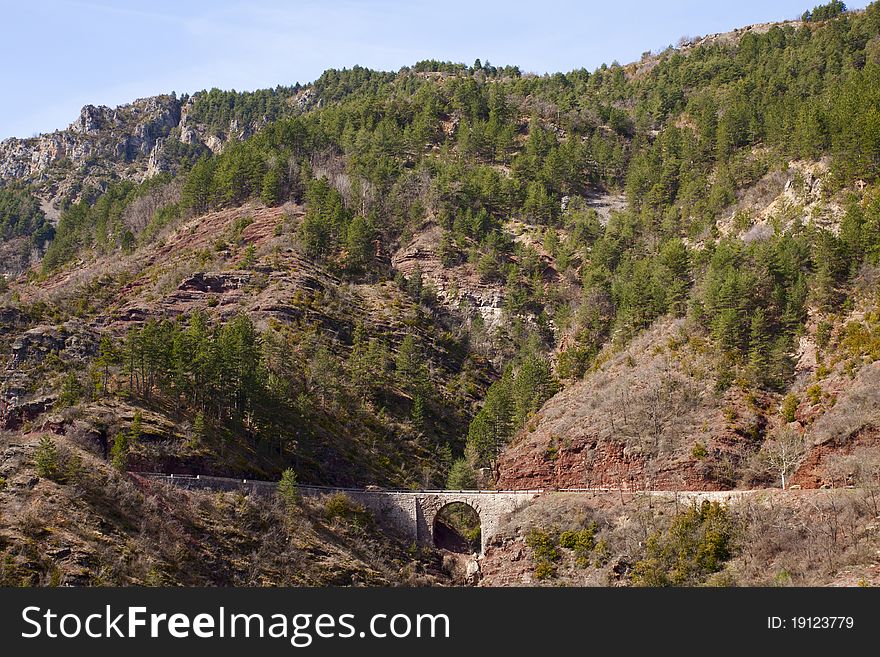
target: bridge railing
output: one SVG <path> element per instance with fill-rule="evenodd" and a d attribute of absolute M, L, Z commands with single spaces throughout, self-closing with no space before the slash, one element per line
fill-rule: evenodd
<path fill-rule="evenodd" d="M 320 485 L 303 484 L 298 485 L 298 489 L 305 492 L 330 493 L 339 492 L 361 494 L 377 493 L 382 494 L 439 494 L 472 495 L 521 494 L 537 495 L 549 492 L 572 493 L 624 493 L 691 494 L 695 493 L 738 494 L 748 491 L 695 491 L 658 489 L 654 490 L 638 490 L 626 488 L 599 487 L 581 488 L 502 489 L 495 490 L 483 489 L 414 489 L 369 487 L 365 488 L 324 486 Z M 131 474 L 147 478 L 175 482 L 191 482 L 196 485 L 204 485 L 208 487 L 213 483 L 228 487 L 237 485 L 256 487 L 265 489 L 272 486 L 277 485 L 278 481 L 271 481 L 241 478 L 232 478 L 203 475 L 174 474 L 147 472 L 132 472 Z"/>
<path fill-rule="evenodd" d="M 504 493 L 515 494 L 539 494 L 545 492 L 544 489 L 508 489 L 496 490 L 474 489 L 415 489 L 393 488 L 363 488 L 301 484 L 296 487 L 301 490 L 308 490 L 332 492 L 369 493 L 445 494 L 487 495 Z M 226 484 L 257 485 L 264 486 L 277 484 L 277 481 L 271 481 L 241 478 L 218 477 L 209 475 L 197 475 L 149 472 L 132 472 L 131 474 L 152 479 L 188 482 L 210 483 L 214 482 Z"/>

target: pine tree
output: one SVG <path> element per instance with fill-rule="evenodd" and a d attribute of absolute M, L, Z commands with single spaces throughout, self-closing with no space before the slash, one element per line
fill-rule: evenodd
<path fill-rule="evenodd" d="M 279 497 L 289 510 L 296 507 L 300 500 L 300 494 L 297 475 L 293 469 L 287 468 L 283 472 L 277 487 L 277 493 Z"/>
<path fill-rule="evenodd" d="M 128 460 L 130 444 L 130 438 L 128 432 L 119 432 L 116 436 L 110 452 L 111 463 L 116 470 L 125 471 L 128 467 Z"/>
<path fill-rule="evenodd" d="M 261 361 L 261 339 L 248 315 L 238 314 L 221 328 L 218 337 L 218 361 L 220 365 L 220 385 L 225 398 L 239 417 L 244 417 L 252 408 L 253 402 L 258 393 L 260 385 L 259 377 Z M 222 403 L 222 397 L 217 403 Z"/>
<path fill-rule="evenodd" d="M 40 439 L 34 455 L 35 466 L 38 476 L 48 479 L 57 479 L 60 474 L 60 462 L 57 448 L 51 437 L 47 435 L 42 435 Z"/>
<path fill-rule="evenodd" d="M 477 465 L 490 466 L 494 465 L 497 455 L 513 434 L 515 430 L 514 415 L 516 411 L 512 388 L 514 379 L 512 368 L 508 367 L 500 380 L 492 384 L 487 392 L 484 404 L 469 426 L 467 441 L 468 448 L 475 454 Z"/>
<path fill-rule="evenodd" d="M 370 345 L 367 338 L 367 331 L 363 324 L 358 324 L 354 329 L 352 349 L 347 364 L 349 379 L 363 402 L 367 401 L 371 395 L 374 383 L 374 376 L 373 365 L 370 355 Z"/>
<path fill-rule="evenodd" d="M 771 350 L 769 328 L 765 313 L 762 308 L 757 308 L 753 315 L 750 323 L 749 352 L 749 366 L 756 381 L 761 385 L 768 380 L 770 374 L 768 370 Z"/>
<path fill-rule="evenodd" d="M 472 490 L 477 487 L 476 474 L 470 463 L 464 458 L 460 458 L 455 461 L 450 468 L 447 480 L 447 489 L 454 490 Z"/>
<path fill-rule="evenodd" d="M 252 269 L 257 261 L 256 245 L 250 243 L 246 248 L 242 258 L 238 265 L 240 269 Z"/>
<path fill-rule="evenodd" d="M 276 206 L 281 200 L 281 192 L 282 178 L 280 173 L 276 167 L 270 167 L 263 178 L 261 188 L 261 193 L 260 197 L 263 203 L 268 206 Z"/>
<path fill-rule="evenodd" d="M 353 272 L 360 272 L 367 269 L 372 260 L 373 234 L 373 229 L 369 221 L 361 216 L 356 216 L 348 226 L 346 234 L 346 267 Z"/>
<path fill-rule="evenodd" d="M 547 359 L 535 354 L 529 354 L 524 359 L 517 372 L 513 382 L 512 389 L 514 412 L 512 420 L 515 428 L 523 426 L 528 418 L 540 409 L 544 402 L 554 394 L 558 388 Z"/>
<path fill-rule="evenodd" d="M 416 339 L 412 334 L 408 334 L 400 344 L 395 361 L 395 367 L 398 383 L 404 390 L 413 390 L 425 377 L 423 356 Z"/>
<path fill-rule="evenodd" d="M 75 405 L 80 399 L 83 393 L 83 388 L 75 372 L 69 372 L 64 378 L 58 400 L 58 405 L 64 408 Z"/>
<path fill-rule="evenodd" d="M 96 364 L 100 371 L 100 381 L 99 390 L 100 394 L 104 395 L 108 392 L 110 380 L 111 368 L 118 363 L 119 355 L 110 336 L 103 335 L 100 341 L 98 351 L 98 356 L 96 360 Z"/>
<path fill-rule="evenodd" d="M 197 446 L 203 443 L 207 437 L 207 427 L 204 412 L 200 411 L 196 414 L 193 424 L 192 433 L 192 440 L 193 446 Z"/>
<path fill-rule="evenodd" d="M 193 166 L 188 175 L 181 191 L 181 205 L 196 214 L 205 213 L 209 208 L 214 194 L 213 183 L 215 160 L 206 155 L 199 159 Z"/>
<path fill-rule="evenodd" d="M 672 239 L 665 243 L 660 253 L 661 270 L 659 279 L 664 293 L 666 310 L 678 316 L 683 315 L 686 307 L 687 294 L 689 281 L 689 258 L 687 249 L 681 239 Z"/>
<path fill-rule="evenodd" d="M 426 433 L 427 419 L 424 397 L 421 393 L 417 393 L 414 397 L 411 413 L 411 419 L 416 430 L 420 433 Z"/>
<path fill-rule="evenodd" d="M 309 391 L 318 395 L 321 406 L 326 407 L 330 402 L 335 400 L 339 392 L 340 387 L 341 375 L 337 361 L 324 345 L 319 345 L 312 356 L 307 368 L 307 375 L 309 382 Z"/>

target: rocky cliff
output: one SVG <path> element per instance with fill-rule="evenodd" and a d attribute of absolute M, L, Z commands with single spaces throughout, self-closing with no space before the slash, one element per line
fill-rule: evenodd
<path fill-rule="evenodd" d="M 90 187 L 103 190 L 110 181 L 121 178 L 139 181 L 165 171 L 175 172 L 184 158 L 194 159 L 204 152 L 220 152 L 229 140 L 247 139 L 262 121 L 246 126 L 234 119 L 222 128 L 208 126 L 193 118 L 193 108 L 198 95 L 178 98 L 174 93 L 140 99 L 114 108 L 91 105 L 83 107 L 78 118 L 65 129 L 29 138 L 9 138 L 0 142 L 0 179 L 33 185 L 36 193 L 44 203 L 44 209 L 50 217 L 55 218 L 58 205 L 64 200 L 77 201 Z"/>

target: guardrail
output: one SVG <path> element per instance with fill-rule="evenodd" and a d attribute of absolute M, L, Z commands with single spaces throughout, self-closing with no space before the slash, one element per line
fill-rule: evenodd
<path fill-rule="evenodd" d="M 298 490 L 354 493 L 405 494 L 447 494 L 470 495 L 521 494 L 541 494 L 550 492 L 573 493 L 634 493 L 687 494 L 738 494 L 751 492 L 743 490 L 723 490 L 719 491 L 697 490 L 675 490 L 661 489 L 641 490 L 626 488 L 597 487 L 593 488 L 558 488 L 524 489 L 415 489 L 369 487 L 365 488 L 330 486 L 305 484 L 298 484 Z M 190 481 L 204 483 L 216 482 L 228 485 L 272 486 L 277 485 L 278 481 L 271 481 L 252 479 L 219 477 L 208 475 L 197 475 L 145 472 L 131 472 L 130 474 L 156 479 Z"/>
<path fill-rule="evenodd" d="M 417 489 L 340 487 L 306 484 L 300 484 L 296 487 L 301 490 L 312 490 L 333 492 L 417 494 L 483 494 L 487 495 L 504 493 L 513 494 L 539 494 L 545 492 L 545 489 L 501 489 L 497 490 L 483 489 Z M 177 480 L 209 483 L 213 481 L 229 484 L 254 485 L 276 485 L 278 481 L 273 481 L 219 477 L 208 475 L 192 475 L 184 474 L 145 472 L 131 472 L 130 474 L 153 479 Z"/>

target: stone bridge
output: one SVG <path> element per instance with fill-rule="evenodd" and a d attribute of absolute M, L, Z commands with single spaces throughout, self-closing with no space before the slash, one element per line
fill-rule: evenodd
<path fill-rule="evenodd" d="M 339 488 L 312 486 L 298 486 L 300 493 L 306 496 L 316 496 L 337 493 L 343 493 L 372 512 L 378 521 L 390 526 L 406 537 L 422 545 L 434 546 L 434 535 L 437 516 L 444 507 L 456 502 L 468 505 L 478 514 L 481 528 L 481 553 L 485 550 L 488 541 L 497 531 L 504 516 L 525 505 L 544 491 L 538 490 L 498 491 L 492 490 L 421 490 L 417 491 L 401 490 Z M 139 476 L 186 488 L 229 491 L 240 490 L 256 494 L 272 494 L 278 483 L 261 481 L 203 476 L 132 473 Z"/>
<path fill-rule="evenodd" d="M 481 553 L 485 550 L 488 541 L 497 531 L 504 516 L 525 505 L 542 491 L 425 490 L 421 491 L 397 491 L 345 490 L 347 495 L 373 512 L 380 520 L 384 519 L 405 535 L 424 545 L 434 545 L 434 534 L 438 515 L 443 508 L 453 503 L 462 503 L 472 508 L 478 515 L 481 529 Z"/>

